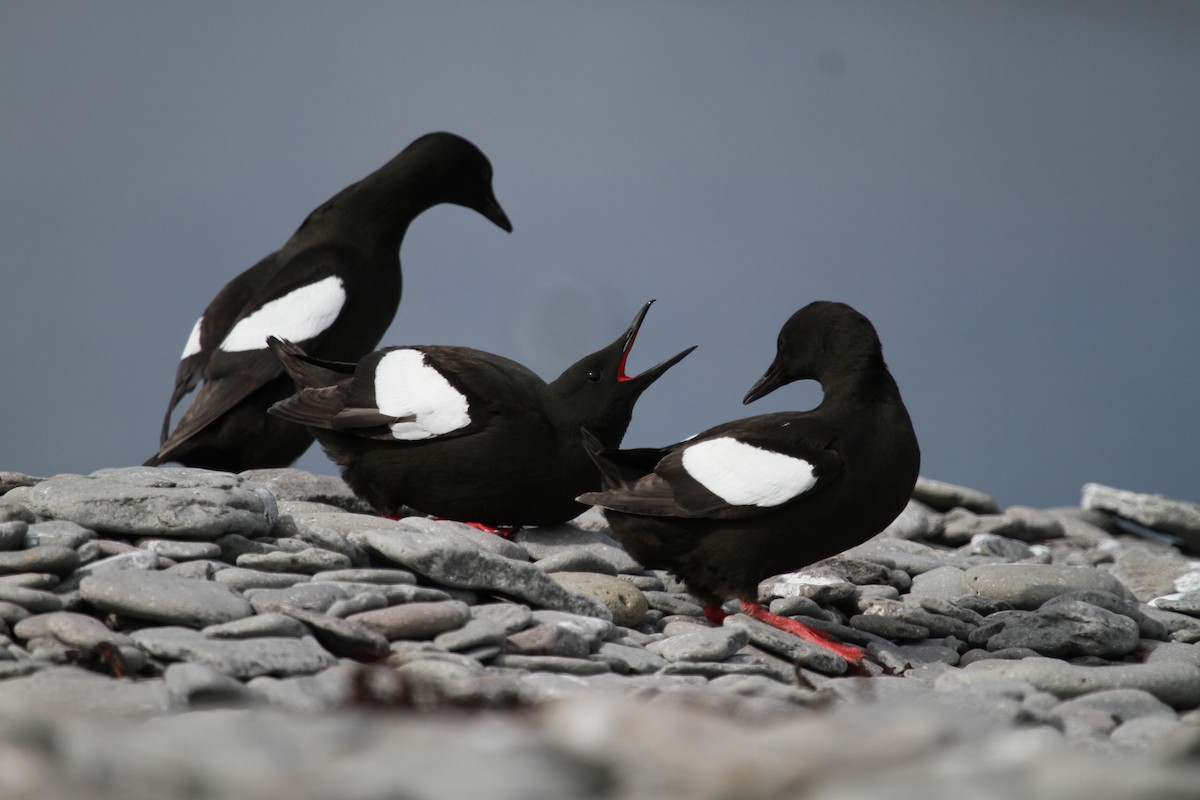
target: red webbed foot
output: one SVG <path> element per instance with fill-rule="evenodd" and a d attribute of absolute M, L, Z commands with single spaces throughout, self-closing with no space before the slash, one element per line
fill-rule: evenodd
<path fill-rule="evenodd" d="M 741 608 L 744 613 L 758 620 L 824 648 L 841 656 L 851 665 L 856 667 L 862 665 L 864 654 L 860 648 L 838 642 L 825 632 L 811 627 L 795 620 L 772 613 L 756 602 L 741 600 Z"/>

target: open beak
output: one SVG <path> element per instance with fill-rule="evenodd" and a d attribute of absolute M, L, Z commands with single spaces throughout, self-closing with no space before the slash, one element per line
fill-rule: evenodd
<path fill-rule="evenodd" d="M 695 346 L 689 348 L 635 376 L 631 376 L 626 373 L 627 360 L 642 324 L 651 306 L 655 301 L 651 300 L 640 309 L 633 321 L 622 337 L 621 342 L 622 353 L 618 368 L 617 382 L 637 381 L 649 385 L 669 369 L 693 351 Z"/>

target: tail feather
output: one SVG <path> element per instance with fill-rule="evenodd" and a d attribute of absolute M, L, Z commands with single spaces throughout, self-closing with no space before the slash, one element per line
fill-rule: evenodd
<path fill-rule="evenodd" d="M 299 388 L 326 387 L 331 386 L 353 375 L 355 367 L 352 363 L 332 361 L 316 358 L 305 353 L 301 347 L 287 340 L 269 336 L 266 343 L 270 349 Z"/>

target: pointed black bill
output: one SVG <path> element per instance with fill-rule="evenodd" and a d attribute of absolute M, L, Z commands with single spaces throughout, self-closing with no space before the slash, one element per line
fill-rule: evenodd
<path fill-rule="evenodd" d="M 486 218 L 505 231 L 509 233 L 513 232 L 513 227 L 507 215 L 493 195 L 488 198 L 480 212 Z"/>
<path fill-rule="evenodd" d="M 743 404 L 749 404 L 772 392 L 783 384 L 781 367 L 774 362 L 766 372 L 749 390 L 743 399 Z"/>

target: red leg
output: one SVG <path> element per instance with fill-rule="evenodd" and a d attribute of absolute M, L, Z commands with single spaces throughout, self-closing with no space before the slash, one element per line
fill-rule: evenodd
<path fill-rule="evenodd" d="M 499 536 L 506 539 L 511 539 L 515 534 L 521 530 L 521 525 L 500 525 L 494 526 L 484 523 L 472 521 L 459 520 L 455 520 L 481 531 Z M 445 518 L 436 517 L 432 518 L 439 521 L 445 520 Z"/>
<path fill-rule="evenodd" d="M 705 606 L 704 610 L 704 614 L 707 619 L 715 624 L 720 625 L 729 614 L 721 606 L 710 604 Z"/>
<path fill-rule="evenodd" d="M 855 646 L 839 643 L 828 634 L 786 617 L 771 613 L 759 603 L 744 600 L 740 602 L 742 611 L 753 618 L 799 637 L 840 655 L 853 665 L 861 665 L 864 655 L 862 650 Z"/>

